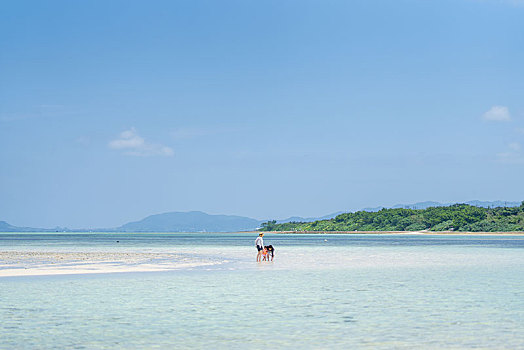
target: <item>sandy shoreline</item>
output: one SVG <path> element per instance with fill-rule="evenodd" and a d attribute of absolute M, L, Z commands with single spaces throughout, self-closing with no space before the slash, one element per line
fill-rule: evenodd
<path fill-rule="evenodd" d="M 78 274 L 107 273 L 130 272 L 143 272 L 166 271 L 215 264 L 211 262 L 188 258 L 181 255 L 166 253 L 102 252 L 56 252 L 0 251 L 0 277 L 51 275 Z"/>
<path fill-rule="evenodd" d="M 42 247 L 37 250 L 26 250 L 21 247 L 17 250 L 7 251 L 0 251 L 0 277 L 81 274 L 95 274 L 133 272 L 150 272 L 169 271 L 216 265 L 228 261 L 230 256 L 241 257 L 246 261 L 251 261 L 251 249 L 245 251 L 225 252 L 221 249 L 209 251 L 200 251 L 195 255 L 193 251 L 189 253 L 180 248 L 176 250 L 172 249 L 155 252 L 143 252 L 119 250 L 126 249 L 122 247 L 117 251 L 54 251 L 49 248 Z M 514 236 L 524 236 L 524 232 L 435 232 L 419 231 L 409 232 L 387 231 L 356 231 L 316 232 L 268 232 L 281 235 L 320 234 L 329 234 L 354 235 L 359 234 L 382 235 L 416 236 L 427 235 L 491 236 L 509 237 Z M 298 257 L 293 257 L 287 265 L 293 266 L 293 259 Z M 349 264 L 356 264 L 356 261 L 350 261 Z"/>
<path fill-rule="evenodd" d="M 260 231 L 256 231 L 257 233 L 264 232 L 262 233 L 285 234 L 374 234 L 378 235 L 382 234 L 411 235 L 455 235 L 460 236 L 483 235 L 511 236 L 524 236 L 524 232 L 468 232 L 446 231 Z"/>

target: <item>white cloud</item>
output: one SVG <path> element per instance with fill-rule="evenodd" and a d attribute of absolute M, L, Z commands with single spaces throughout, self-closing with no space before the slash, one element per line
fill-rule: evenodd
<path fill-rule="evenodd" d="M 504 163 L 515 164 L 524 164 L 524 154 L 521 152 L 522 148 L 519 142 L 513 142 L 508 145 L 509 151 L 497 154 L 497 158 L 500 162 Z"/>
<path fill-rule="evenodd" d="M 493 106 L 492 108 L 483 114 L 483 119 L 487 121 L 509 121 L 511 120 L 511 116 L 507 107 L 503 106 Z"/>
<path fill-rule="evenodd" d="M 144 146 L 145 140 L 137 134 L 135 129 L 133 128 L 121 133 L 119 138 L 114 140 L 109 143 L 110 148 L 117 149 L 138 149 Z"/>
<path fill-rule="evenodd" d="M 118 138 L 108 143 L 110 148 L 123 151 L 125 155 L 136 156 L 173 156 L 174 152 L 171 148 L 163 145 L 146 142 L 145 139 L 139 136 L 135 128 L 130 129 L 122 132 Z"/>

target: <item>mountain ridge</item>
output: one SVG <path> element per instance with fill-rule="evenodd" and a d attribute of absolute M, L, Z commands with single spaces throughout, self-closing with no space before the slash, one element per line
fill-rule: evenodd
<path fill-rule="evenodd" d="M 141 220 L 125 224 L 116 229 L 119 231 L 128 232 L 150 232 L 154 231 L 159 232 L 215 232 L 246 231 L 256 229 L 259 225 L 261 221 L 251 218 L 233 215 L 223 215 L 209 214 L 199 211 L 191 211 L 189 212 L 170 212 L 151 215 Z"/>
<path fill-rule="evenodd" d="M 71 229 L 63 227 L 49 228 L 48 229 L 25 227 L 19 227 L 11 225 L 5 221 L 0 221 L 0 232 L 226 232 L 249 231 L 255 230 L 268 220 L 259 220 L 248 217 L 233 215 L 210 214 L 200 211 L 189 211 L 187 212 L 170 212 L 150 215 L 140 220 L 128 222 L 118 227 L 114 228 L 80 229 Z M 351 211 L 342 211 L 316 218 L 310 217 L 306 218 L 295 216 L 284 219 L 276 220 L 277 223 L 302 222 L 315 222 L 313 221 L 332 219 L 338 215 Z M 493 206 L 506 206 L 510 207 L 519 206 L 521 202 L 487 201 L 472 200 L 464 203 L 472 205 L 484 207 Z M 431 206 L 448 206 L 452 204 L 444 204 L 437 202 L 427 201 L 408 205 L 402 204 L 398 204 L 389 208 L 407 208 L 424 209 Z M 378 211 L 386 207 L 376 207 L 374 208 L 365 208 L 359 211 Z"/>

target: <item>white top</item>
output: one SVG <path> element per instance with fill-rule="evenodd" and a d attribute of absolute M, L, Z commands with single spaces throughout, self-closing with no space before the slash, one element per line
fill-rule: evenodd
<path fill-rule="evenodd" d="M 264 246 L 263 239 L 260 235 L 259 237 L 257 237 L 255 241 L 255 245 L 263 248 Z"/>

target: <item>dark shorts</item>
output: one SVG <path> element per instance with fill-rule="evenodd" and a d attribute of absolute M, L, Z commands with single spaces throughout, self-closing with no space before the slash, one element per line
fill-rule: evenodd
<path fill-rule="evenodd" d="M 265 248 L 258 246 L 257 246 L 257 250 L 260 251 L 261 251 Z"/>

